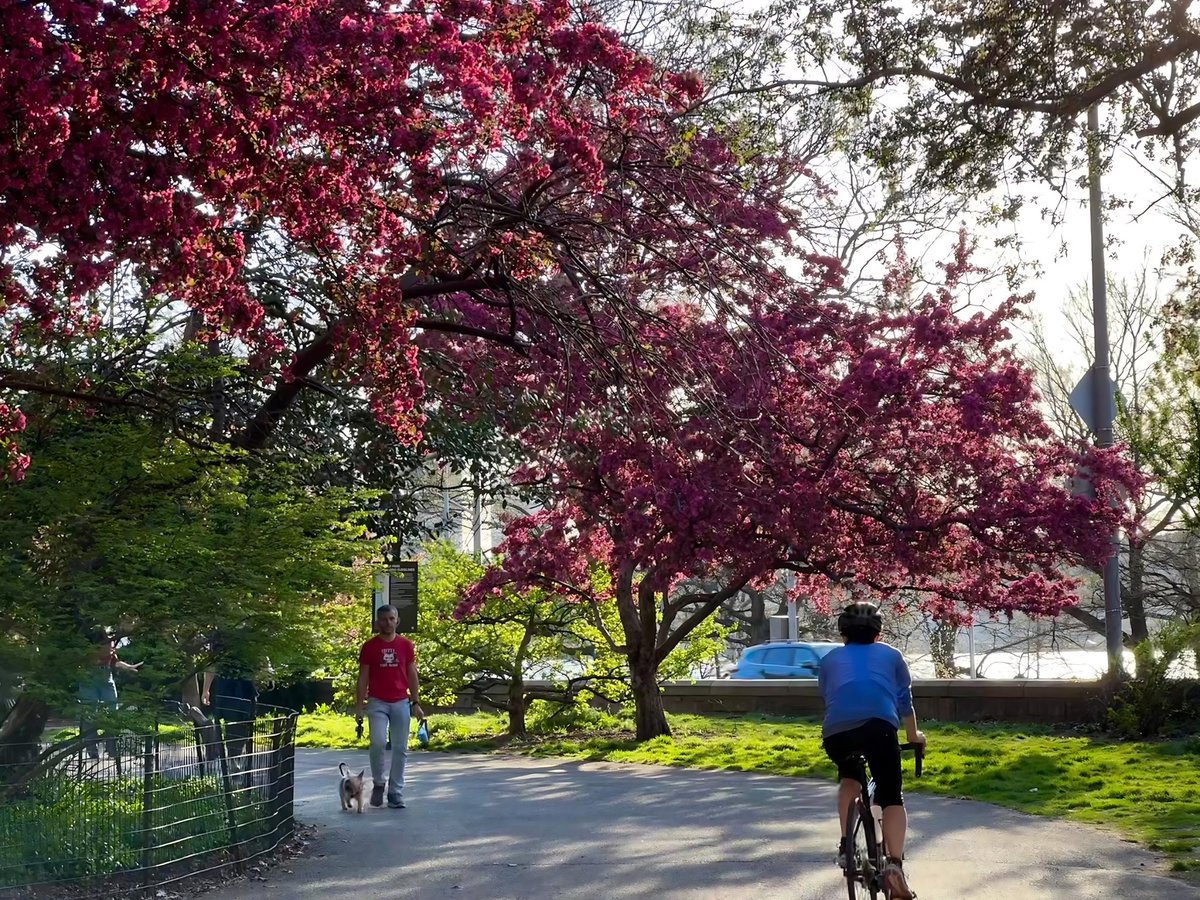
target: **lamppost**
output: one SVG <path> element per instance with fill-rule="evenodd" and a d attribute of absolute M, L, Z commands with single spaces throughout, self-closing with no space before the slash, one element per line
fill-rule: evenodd
<path fill-rule="evenodd" d="M 1094 104 L 1088 111 L 1089 213 L 1090 217 L 1094 346 L 1093 364 L 1071 394 L 1071 405 L 1093 432 L 1096 445 L 1101 448 L 1111 447 L 1114 443 L 1113 422 L 1115 415 L 1115 386 L 1110 374 L 1110 364 L 1099 147 L 1098 107 Z M 1115 528 L 1109 537 L 1111 553 L 1102 569 L 1105 605 L 1105 626 L 1109 678 L 1115 680 L 1123 674 L 1123 636 L 1119 565 L 1119 533 Z"/>

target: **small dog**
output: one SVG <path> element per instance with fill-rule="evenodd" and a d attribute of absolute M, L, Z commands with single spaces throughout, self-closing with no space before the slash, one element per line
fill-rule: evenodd
<path fill-rule="evenodd" d="M 365 769 L 356 775 L 351 775 L 343 762 L 338 768 L 341 775 L 339 786 L 339 798 L 342 810 L 347 811 L 351 810 L 352 803 L 356 805 L 358 814 L 364 813 L 365 793 Z"/>

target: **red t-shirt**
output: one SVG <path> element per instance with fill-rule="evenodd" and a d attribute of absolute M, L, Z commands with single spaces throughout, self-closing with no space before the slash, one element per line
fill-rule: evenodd
<path fill-rule="evenodd" d="M 415 646 L 411 640 L 398 634 L 390 642 L 377 635 L 365 642 L 360 650 L 359 664 L 369 666 L 368 696 L 387 702 L 395 702 L 408 698 L 409 694 L 408 674 L 409 666 L 415 659 Z"/>

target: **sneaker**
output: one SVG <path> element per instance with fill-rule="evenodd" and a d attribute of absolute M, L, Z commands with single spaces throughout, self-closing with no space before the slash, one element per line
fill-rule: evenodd
<path fill-rule="evenodd" d="M 889 896 L 895 900 L 912 900 L 917 896 L 908 886 L 903 870 L 900 865 L 894 862 L 889 862 L 883 869 L 883 876 L 884 884 Z"/>
<path fill-rule="evenodd" d="M 405 803 L 401 795 L 397 793 L 389 793 L 387 801 L 389 808 L 398 809 L 405 808 Z"/>
<path fill-rule="evenodd" d="M 847 866 L 847 857 L 846 842 L 844 838 L 840 841 L 837 853 L 837 864 L 841 869 L 846 870 Z"/>
<path fill-rule="evenodd" d="M 370 800 L 370 805 L 373 807 L 379 807 L 383 805 L 384 791 L 384 786 L 376 784 L 373 787 Z"/>

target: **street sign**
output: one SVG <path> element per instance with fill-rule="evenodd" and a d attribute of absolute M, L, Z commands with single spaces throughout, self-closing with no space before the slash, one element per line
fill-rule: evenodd
<path fill-rule="evenodd" d="M 392 566 L 385 572 L 375 574 L 375 589 L 373 598 L 372 617 L 373 623 L 380 606 L 391 604 L 397 608 L 399 617 L 397 631 L 403 633 L 414 633 L 417 629 L 418 613 L 418 563 L 414 561 L 403 561 Z"/>
<path fill-rule="evenodd" d="M 1099 421 L 1095 401 L 1095 369 L 1090 367 L 1069 395 L 1069 402 L 1071 407 L 1079 416 L 1093 434 L 1097 434 Z M 1106 421 L 1111 424 L 1115 420 L 1116 414 L 1116 386 L 1110 377 L 1107 394 L 1109 405 L 1109 414 Z"/>

